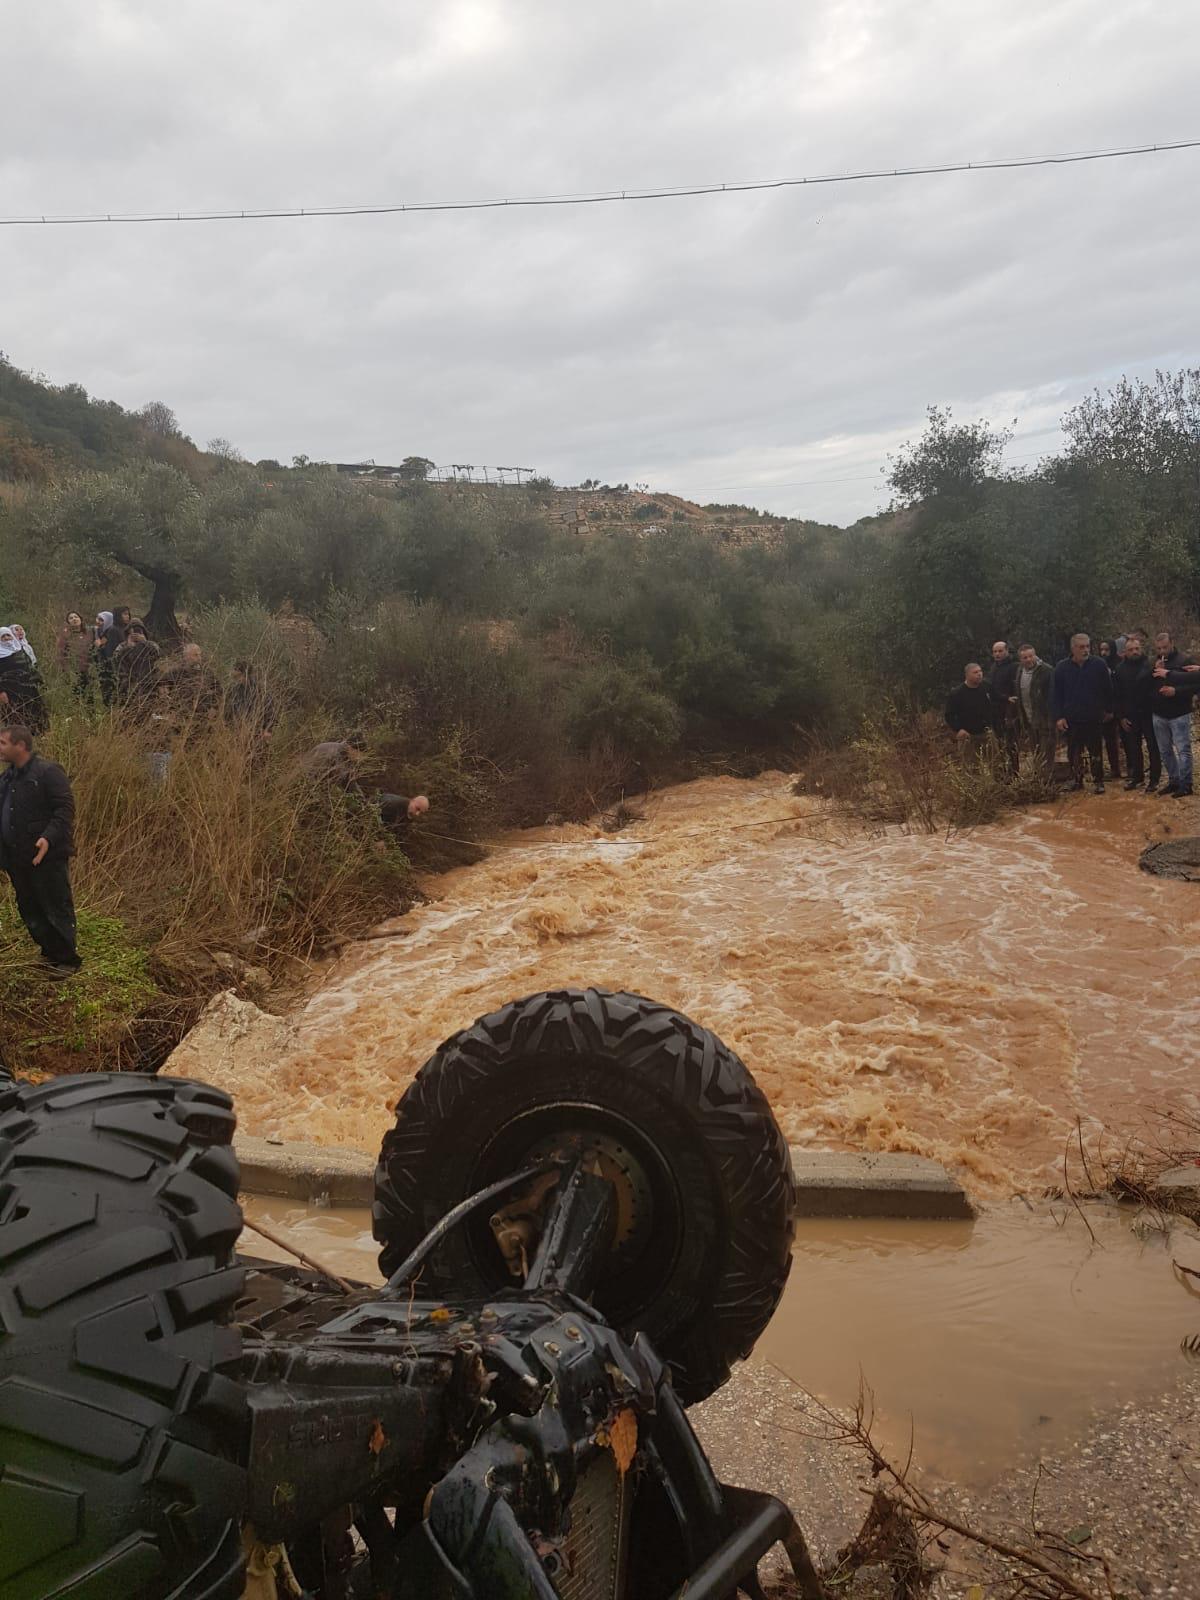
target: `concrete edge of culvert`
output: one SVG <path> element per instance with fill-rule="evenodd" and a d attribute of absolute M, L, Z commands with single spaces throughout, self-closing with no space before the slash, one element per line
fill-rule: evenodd
<path fill-rule="evenodd" d="M 237 1135 L 233 1146 L 241 1167 L 241 1188 L 248 1193 L 292 1198 L 310 1204 L 318 1201 L 336 1206 L 370 1206 L 373 1196 L 375 1158 L 351 1148 Z"/>
<path fill-rule="evenodd" d="M 796 1180 L 798 1217 L 969 1219 L 975 1212 L 964 1190 L 941 1165 L 925 1157 L 901 1153 L 858 1154 L 820 1151 L 792 1146 L 791 1155 Z M 248 1193 L 291 1198 L 309 1204 L 319 1201 L 337 1206 L 370 1206 L 373 1196 L 375 1159 L 354 1149 L 239 1135 L 234 1147 L 242 1168 L 242 1188 Z"/>
<path fill-rule="evenodd" d="M 883 1218 L 945 1220 L 971 1219 L 976 1213 L 961 1185 L 937 1162 L 915 1154 L 884 1152 L 865 1154 L 821 1151 L 791 1146 L 791 1155 L 797 1190 L 796 1217 Z"/>

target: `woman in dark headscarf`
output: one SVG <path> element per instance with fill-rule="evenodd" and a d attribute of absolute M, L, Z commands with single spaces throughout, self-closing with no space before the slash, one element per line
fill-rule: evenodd
<path fill-rule="evenodd" d="M 9 625 L 0 625 L 0 717 L 8 725 L 23 724 L 38 736 L 48 729 L 48 719 L 41 693 L 41 683 L 36 667 L 36 656 L 25 637 L 23 629 Z"/>

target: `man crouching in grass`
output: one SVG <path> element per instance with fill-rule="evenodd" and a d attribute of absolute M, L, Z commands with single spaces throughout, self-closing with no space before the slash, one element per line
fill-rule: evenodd
<path fill-rule="evenodd" d="M 33 737 L 28 727 L 15 725 L 0 730 L 0 762 L 8 763 L 0 778 L 0 866 L 12 882 L 21 919 L 55 978 L 66 978 L 83 965 L 76 947 L 76 921 L 67 866 L 73 851 L 74 798 L 67 775 L 59 765 L 33 753 Z"/>

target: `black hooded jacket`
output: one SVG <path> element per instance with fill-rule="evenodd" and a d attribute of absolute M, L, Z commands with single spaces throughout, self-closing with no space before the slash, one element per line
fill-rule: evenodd
<path fill-rule="evenodd" d="M 1167 668 L 1168 676 L 1164 679 L 1153 679 L 1152 707 L 1154 715 L 1170 720 L 1190 714 L 1200 685 L 1200 674 L 1187 673 L 1183 669 L 1191 663 L 1192 659 L 1174 648 L 1168 655 L 1156 657 L 1151 663 L 1151 670 L 1160 663 Z M 1159 692 L 1165 684 L 1175 688 L 1175 694 L 1169 697 Z"/>
<path fill-rule="evenodd" d="M 74 797 L 66 773 L 60 765 L 34 754 L 21 770 L 10 764 L 0 775 L 0 866 L 32 864 L 38 838 L 45 838 L 49 846 L 47 859 L 65 860 L 73 854 Z"/>
<path fill-rule="evenodd" d="M 46 726 L 45 706 L 42 697 L 40 675 L 25 653 L 19 651 L 0 661 L 0 689 L 7 697 L 4 720 L 10 724 L 19 723 L 27 725 L 36 734 L 44 733 Z"/>

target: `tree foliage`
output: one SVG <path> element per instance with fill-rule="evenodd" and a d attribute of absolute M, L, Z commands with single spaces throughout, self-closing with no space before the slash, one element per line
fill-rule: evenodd
<path fill-rule="evenodd" d="M 164 402 L 156 400 L 147 403 L 135 414 L 146 430 L 154 436 L 165 439 L 183 437 L 174 410 Z"/>
<path fill-rule="evenodd" d="M 1000 472 L 1003 449 L 1011 436 L 1007 430 L 996 430 L 984 421 L 968 424 L 955 424 L 950 407 L 927 409 L 927 426 L 920 440 L 905 446 L 892 461 L 888 478 L 897 504 L 903 508 L 916 505 L 963 506 L 971 503 Z"/>
<path fill-rule="evenodd" d="M 407 456 L 402 486 L 352 478 L 306 458 L 248 464 L 223 440 L 205 455 L 180 436 L 174 416 L 125 413 L 74 388 L 44 385 L 0 360 L 0 473 L 20 487 L 0 509 L 0 565 L 16 602 L 44 582 L 50 550 L 70 605 L 97 584 L 127 586 L 166 638 L 175 630 L 175 607 L 260 605 L 308 616 L 318 628 L 337 628 L 347 664 L 337 703 L 346 716 L 372 699 L 363 675 L 378 666 L 378 650 L 360 648 L 383 603 L 405 619 L 389 682 L 422 685 L 442 736 L 481 737 L 480 718 L 509 715 L 484 691 L 495 653 L 477 641 L 499 627 L 521 665 L 520 717 L 509 728 L 528 768 L 536 764 L 516 726 L 541 696 L 560 706 L 557 736 L 581 751 L 622 739 L 623 748 L 778 749 L 815 724 L 842 731 L 883 694 L 906 690 L 933 703 L 996 638 L 1031 642 L 1052 659 L 1075 628 L 1110 634 L 1136 624 L 1183 623 L 1200 609 L 1200 369 L 1159 375 L 1088 396 L 1064 419 L 1065 451 L 1025 474 L 1003 470 L 1004 431 L 931 407 L 924 432 L 891 461 L 892 510 L 843 530 L 795 520 L 749 544 L 725 543 L 687 517 L 658 530 L 582 536 L 546 516 L 547 485 L 466 493 L 424 481 L 429 458 Z M 438 657 L 438 631 L 454 640 L 455 672 L 434 674 L 412 642 Z M 729 507 L 738 522 L 752 520 L 747 508 Z"/>
<path fill-rule="evenodd" d="M 925 434 L 896 457 L 890 477 L 897 504 L 907 508 L 905 529 L 892 540 L 866 604 L 876 651 L 894 661 L 902 684 L 932 698 L 958 677 L 966 660 L 985 651 L 992 640 L 1020 635 L 1052 659 L 1064 652 L 1072 631 L 1109 636 L 1153 618 L 1177 621 L 1200 613 L 1200 368 L 1143 380 L 1122 379 L 1109 392 L 1090 395 L 1064 417 L 1065 452 L 1025 475 L 1003 473 L 999 460 L 1007 435 L 983 424 L 955 425 L 949 412 L 931 409 Z"/>
<path fill-rule="evenodd" d="M 83 473 L 54 488 L 32 512 L 34 529 L 51 549 L 67 547 L 87 570 L 103 575 L 114 567 L 126 569 L 149 581 L 154 591 L 145 619 L 155 633 L 169 638 L 179 633 L 175 611 L 192 562 L 205 551 L 199 493 L 189 479 L 176 469 L 158 462 L 120 468 L 114 473 Z"/>

